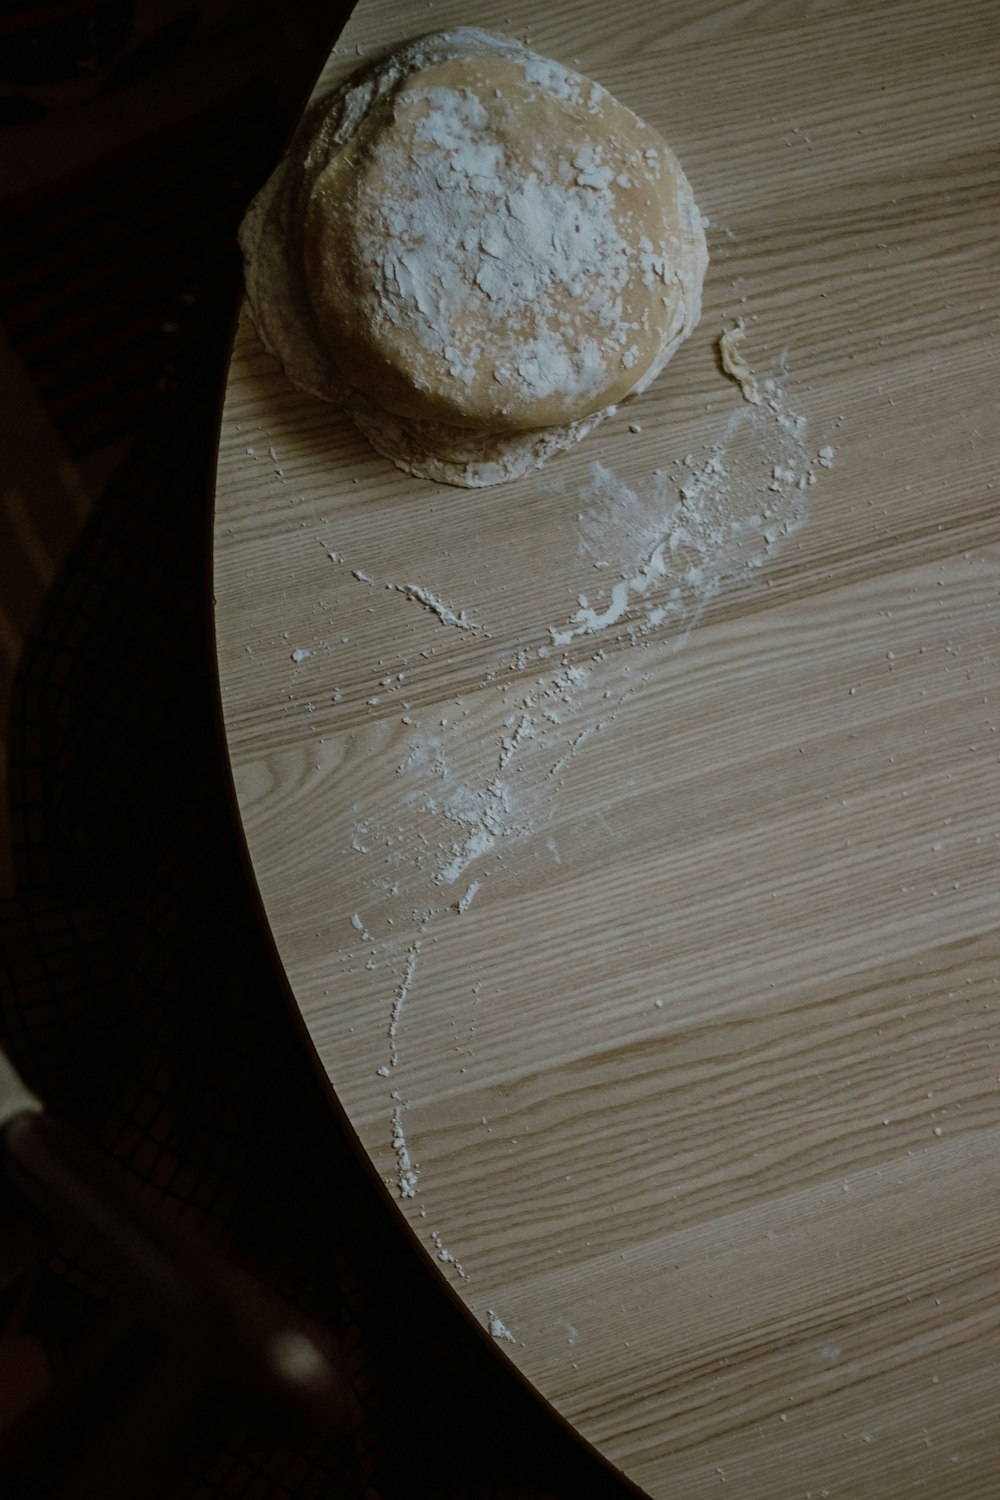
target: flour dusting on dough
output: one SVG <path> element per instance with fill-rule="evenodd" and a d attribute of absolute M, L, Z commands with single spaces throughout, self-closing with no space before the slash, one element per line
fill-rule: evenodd
<path fill-rule="evenodd" d="M 702 219 L 679 161 L 657 133 L 601 87 L 514 41 L 468 27 L 416 39 L 342 84 L 307 113 L 288 152 L 245 216 L 240 232 L 249 302 L 260 337 L 296 386 L 343 406 L 374 447 L 407 473 L 467 487 L 495 484 L 527 472 L 580 439 L 655 378 L 699 320 L 707 251 Z"/>

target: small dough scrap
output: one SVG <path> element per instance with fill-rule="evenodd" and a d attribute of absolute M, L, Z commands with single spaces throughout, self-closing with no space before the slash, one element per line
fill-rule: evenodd
<path fill-rule="evenodd" d="M 719 340 L 719 352 L 722 365 L 726 373 L 739 384 L 745 400 L 752 404 L 762 404 L 762 397 L 753 371 L 740 350 L 746 336 L 745 324 L 741 320 L 733 328 L 723 333 Z"/>
<path fill-rule="evenodd" d="M 408 473 L 463 486 L 491 485 L 516 477 L 579 440 L 622 401 L 646 388 L 698 322 L 707 254 L 702 220 L 681 167 L 661 137 L 597 84 L 512 42 L 466 27 L 418 39 L 351 80 L 309 111 L 281 165 L 249 208 L 240 233 L 250 308 L 262 340 L 298 387 L 344 406 L 375 448 Z"/>

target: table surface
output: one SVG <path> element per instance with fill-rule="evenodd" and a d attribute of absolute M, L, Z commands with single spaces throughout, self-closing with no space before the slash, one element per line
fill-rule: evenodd
<path fill-rule="evenodd" d="M 993 3 L 640 3 L 625 17 L 585 3 L 485 8 L 476 21 L 596 77 L 668 137 L 707 217 L 711 257 L 702 324 L 652 389 L 539 474 L 496 489 L 465 491 L 408 478 L 372 452 L 341 413 L 294 391 L 243 320 L 235 343 L 222 426 L 215 533 L 216 631 L 224 718 L 239 808 L 268 923 L 306 1032 L 352 1126 L 412 1234 L 498 1349 L 607 1460 L 652 1497 L 955 1496 L 995 1496 L 1000 1448 L 1000 1065 L 998 560 L 996 155 L 998 34 Z M 468 19 L 459 6 L 362 2 L 325 70 L 324 87 L 388 44 Z M 742 319 L 760 402 L 722 369 L 718 338 Z"/>

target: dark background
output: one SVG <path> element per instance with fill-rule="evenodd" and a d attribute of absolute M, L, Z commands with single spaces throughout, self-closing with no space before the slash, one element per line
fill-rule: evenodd
<path fill-rule="evenodd" d="M 235 233 L 246 204 L 272 168 L 350 8 L 334 4 L 53 0 L 0 10 L 0 711 L 9 815 L 0 826 L 0 1043 L 47 1106 L 122 1169 L 135 1198 L 193 1232 L 224 1261 L 244 1268 L 333 1348 L 351 1390 L 349 1441 L 289 1440 L 232 1418 L 211 1431 L 187 1463 L 176 1494 L 207 1497 L 602 1497 L 624 1493 L 517 1382 L 416 1253 L 342 1127 L 291 1018 L 257 915 L 231 807 L 216 706 L 209 606 L 209 546 L 216 429 L 241 275 Z M 71 1245 L 57 1245 L 38 1267 L 16 1330 L 59 1384 L 115 1305 L 115 1287 Z M 420 10 L 400 4 L 400 36 L 421 26 Z"/>

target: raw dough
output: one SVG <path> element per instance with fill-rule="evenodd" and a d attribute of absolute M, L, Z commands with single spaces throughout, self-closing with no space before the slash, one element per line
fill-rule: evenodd
<path fill-rule="evenodd" d="M 285 159 L 251 207 L 241 230 L 249 302 L 262 339 L 295 384 L 326 400 L 342 402 L 374 447 L 410 473 L 468 487 L 516 477 L 579 439 L 623 400 L 647 387 L 698 321 L 707 255 L 701 217 L 680 166 L 660 136 L 595 83 L 513 43 L 471 28 L 420 38 L 348 83 L 310 110 Z"/>
<path fill-rule="evenodd" d="M 741 319 L 735 327 L 721 334 L 718 346 L 723 369 L 740 385 L 745 400 L 759 406 L 762 402 L 762 397 L 753 371 L 740 350 L 746 335 L 745 326 Z"/>

